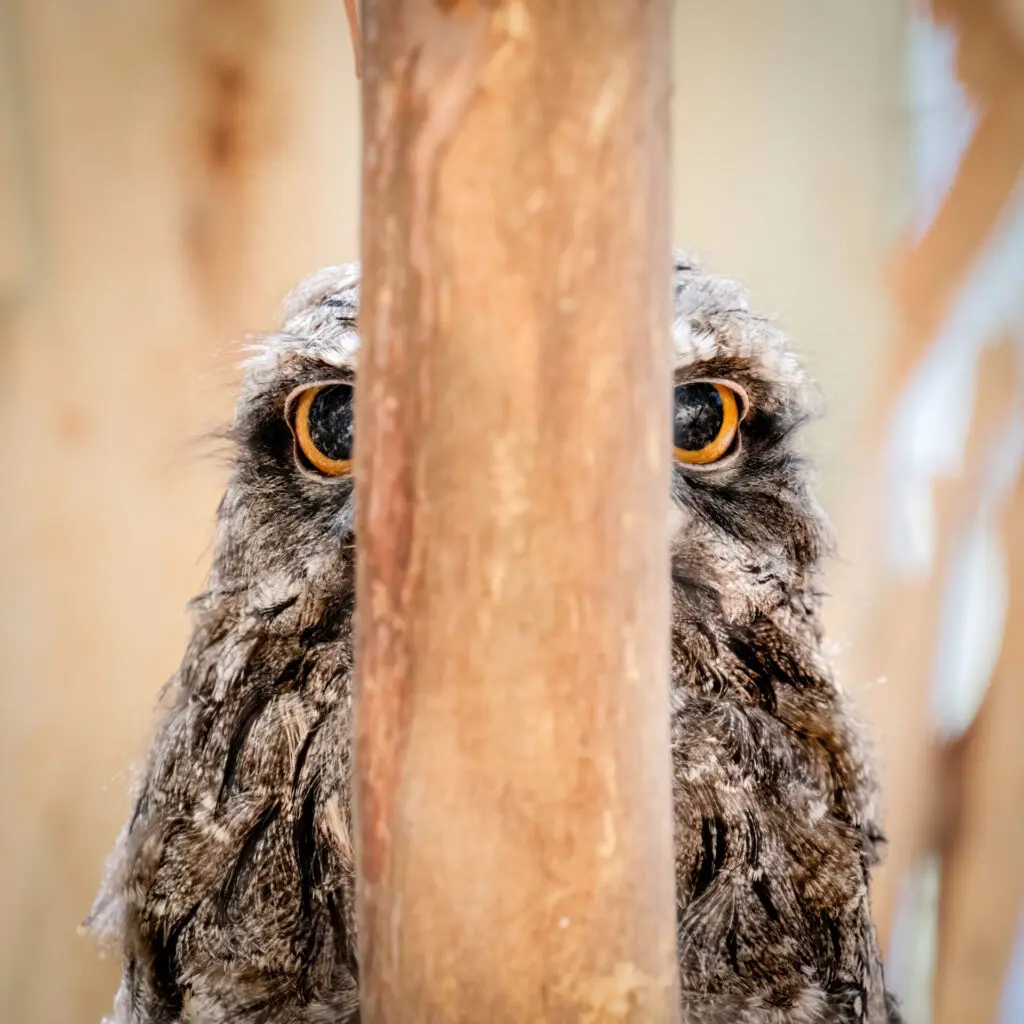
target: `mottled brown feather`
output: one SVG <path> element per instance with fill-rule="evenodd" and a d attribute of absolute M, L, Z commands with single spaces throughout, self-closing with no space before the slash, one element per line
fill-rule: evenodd
<path fill-rule="evenodd" d="M 283 330 L 268 337 L 251 357 L 234 419 L 235 466 L 220 512 L 209 588 L 194 603 L 195 628 L 179 671 L 164 694 L 165 708 L 128 825 L 119 841 L 91 920 L 95 930 L 123 946 L 124 975 L 112 1022 L 134 1024 L 356 1021 L 358 1006 L 349 800 L 355 511 L 349 478 L 321 479 L 298 464 L 284 414 L 286 397 L 312 381 L 357 379 L 358 266 L 348 265 L 316 274 L 287 302 Z M 870 872 L 881 838 L 874 785 L 865 749 L 821 651 L 819 570 L 832 544 L 827 523 L 808 490 L 808 469 L 793 442 L 810 411 L 810 391 L 785 338 L 771 323 L 750 313 L 737 285 L 705 274 L 682 255 L 677 259 L 674 334 L 678 381 L 707 378 L 733 380 L 751 399 L 737 451 L 712 467 L 675 467 L 672 492 L 673 645 L 672 706 L 679 953 L 684 1022 L 695 1024 L 808 1024 L 899 1021 L 898 1010 L 885 992 L 869 901 Z"/>

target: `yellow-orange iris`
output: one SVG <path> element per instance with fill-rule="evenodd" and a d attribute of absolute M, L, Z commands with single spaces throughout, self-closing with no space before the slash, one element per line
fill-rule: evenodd
<path fill-rule="evenodd" d="M 311 405 L 318 394 L 331 385 L 321 385 L 307 388 L 299 396 L 295 406 L 294 417 L 294 434 L 302 454 L 315 469 L 327 476 L 341 476 L 352 472 L 353 459 L 332 459 L 317 448 L 310 433 L 309 418 Z"/>
<path fill-rule="evenodd" d="M 715 383 L 714 386 L 721 400 L 723 416 L 722 423 L 717 435 L 711 442 L 698 450 L 690 450 L 674 447 L 674 459 L 687 464 L 706 465 L 719 461 L 730 449 L 737 433 L 740 416 L 736 392 L 725 384 Z"/>

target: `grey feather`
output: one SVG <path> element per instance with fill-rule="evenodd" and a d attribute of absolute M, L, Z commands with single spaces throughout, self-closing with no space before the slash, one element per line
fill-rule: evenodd
<path fill-rule="evenodd" d="M 89 923 L 124 952 L 123 982 L 111 1021 L 121 1024 L 316 1023 L 358 1020 L 350 788 L 354 513 L 351 477 L 322 477 L 303 465 L 285 415 L 289 395 L 316 381 L 357 382 L 359 269 L 350 264 L 318 272 L 288 300 L 282 329 L 266 338 L 250 357 L 234 420 L 235 464 L 220 510 L 209 587 L 193 602 L 194 630 L 180 668 L 163 696 L 164 711 L 129 821 L 114 852 Z M 810 390 L 786 339 L 774 325 L 750 312 L 740 289 L 679 255 L 675 269 L 676 381 L 729 380 L 750 403 L 729 456 L 707 467 L 676 464 L 673 475 L 672 727 L 679 953 L 684 1022 L 695 1024 L 809 1024 L 900 1021 L 894 1001 L 886 993 L 869 902 L 870 873 L 881 841 L 875 787 L 864 745 L 822 653 L 820 567 L 832 544 L 828 525 L 808 489 L 808 468 L 795 446 L 796 433 L 811 411 Z"/>

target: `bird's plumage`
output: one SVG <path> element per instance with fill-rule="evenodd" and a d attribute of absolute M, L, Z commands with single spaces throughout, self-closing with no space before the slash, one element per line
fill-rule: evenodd
<path fill-rule="evenodd" d="M 289 397 L 312 384 L 339 381 L 357 385 L 358 266 L 350 264 L 314 275 L 288 300 L 282 329 L 265 340 L 249 359 L 232 429 L 238 455 L 221 507 L 209 587 L 194 602 L 195 628 L 180 668 L 164 693 L 165 708 L 129 821 L 115 850 L 91 922 L 123 950 L 124 973 L 113 1020 L 118 1024 L 316 1023 L 358 1019 L 349 797 L 354 573 L 354 509 L 351 477 L 323 478 L 303 460 L 286 416 Z M 795 432 L 809 415 L 809 387 L 782 333 L 749 310 L 739 287 L 679 257 L 675 270 L 676 381 L 726 381 L 746 398 L 746 414 L 730 452 L 712 465 L 675 465 L 672 489 L 672 729 L 680 966 L 685 1024 L 810 1024 L 899 1021 L 885 990 L 869 902 L 869 874 L 881 840 L 875 790 L 866 752 L 821 650 L 819 570 L 831 544 L 828 525 L 808 489 L 808 468 L 795 446 Z"/>

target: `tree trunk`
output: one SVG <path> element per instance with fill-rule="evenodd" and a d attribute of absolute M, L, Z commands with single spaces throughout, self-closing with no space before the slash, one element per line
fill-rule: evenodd
<path fill-rule="evenodd" d="M 375 0 L 364 5 L 363 349 L 358 403 L 359 581 L 356 791 L 363 1021 L 671 1021 L 677 1016 L 668 706 L 669 654 L 668 500 L 670 459 L 669 0 L 478 0 Z"/>

